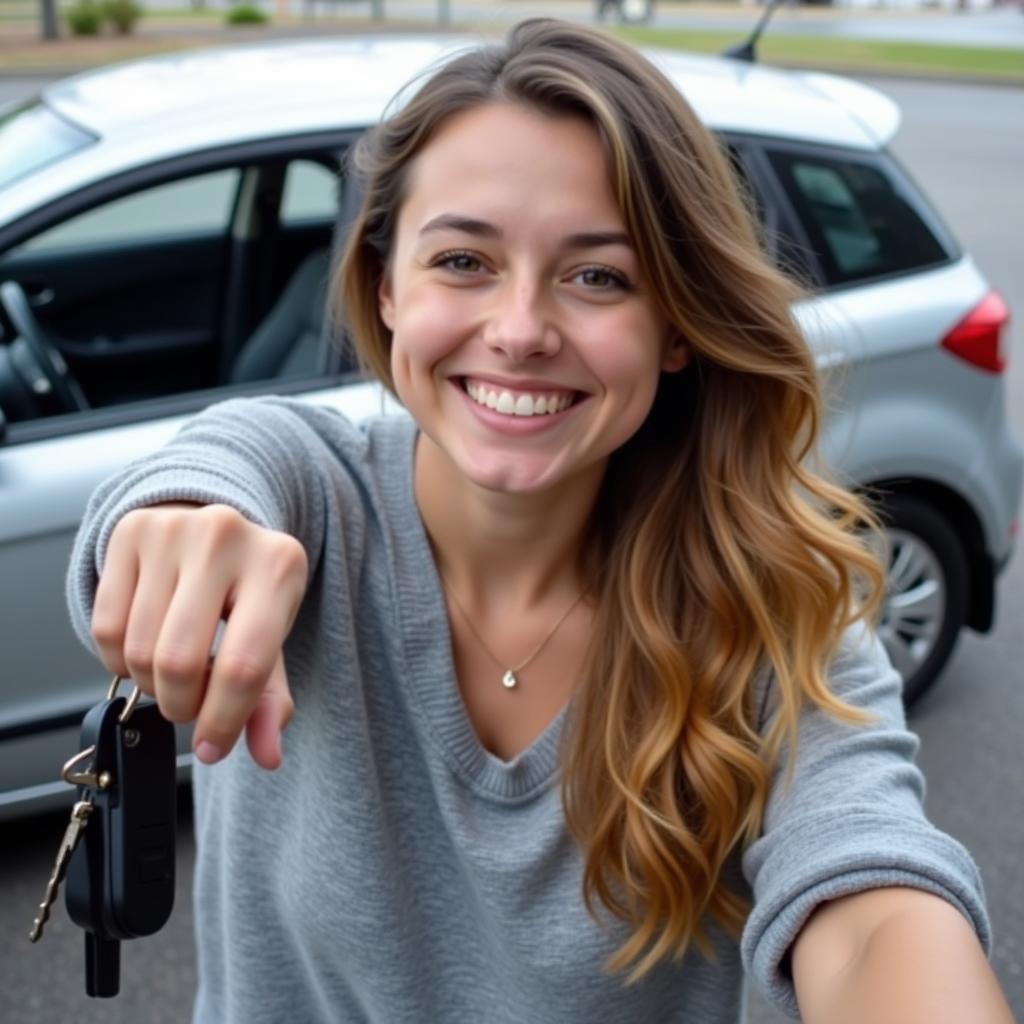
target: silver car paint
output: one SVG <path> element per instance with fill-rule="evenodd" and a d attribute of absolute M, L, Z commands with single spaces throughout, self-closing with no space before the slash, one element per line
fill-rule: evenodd
<path fill-rule="evenodd" d="M 997 562 L 1008 556 L 1014 542 L 1010 530 L 1022 479 L 1022 450 L 1006 429 L 1003 379 L 966 364 L 937 344 L 990 289 L 968 256 L 951 265 L 889 281 L 834 291 L 815 299 L 795 311 L 806 335 L 827 366 L 829 416 L 822 444 L 823 456 L 850 482 L 876 482 L 893 478 L 927 480 L 967 495 L 980 520 L 988 550 Z"/>

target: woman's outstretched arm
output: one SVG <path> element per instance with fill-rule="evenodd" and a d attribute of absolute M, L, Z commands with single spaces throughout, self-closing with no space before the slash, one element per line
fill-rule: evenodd
<path fill-rule="evenodd" d="M 979 976 L 979 971 L 960 966 L 975 957 L 983 976 L 991 975 L 983 960 L 992 944 L 981 876 L 965 847 L 930 823 L 923 810 L 924 780 L 914 761 L 919 741 L 906 727 L 901 698 L 902 683 L 876 633 L 862 623 L 848 629 L 827 675 L 834 695 L 871 716 L 869 724 L 848 724 L 817 708 L 804 707 L 790 775 L 787 750 L 776 764 L 761 834 L 743 854 L 744 872 L 755 894 L 741 944 L 747 972 L 784 1013 L 812 1022 L 874 1024 L 953 1020 L 960 1024 L 1000 1024 L 1009 1017 L 903 1015 L 897 984 L 917 998 L 938 979 L 944 984 Z M 878 997 L 877 1010 L 855 1000 Z"/>
<path fill-rule="evenodd" d="M 971 924 L 953 905 L 935 895 L 911 888 L 895 887 L 869 890 L 822 904 L 811 916 L 792 947 L 792 973 L 804 1024 L 890 1024 L 1013 1024 L 1013 1016 Z"/>

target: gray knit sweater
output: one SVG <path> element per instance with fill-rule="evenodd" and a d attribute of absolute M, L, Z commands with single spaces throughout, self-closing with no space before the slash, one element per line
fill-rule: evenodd
<path fill-rule="evenodd" d="M 917 741 L 904 727 L 897 676 L 875 636 L 851 630 L 830 677 L 840 697 L 877 715 L 878 725 L 853 729 L 812 710 L 803 717 L 796 773 L 788 789 L 775 780 L 761 838 L 727 864 L 725 877 L 755 903 L 739 944 L 713 925 L 714 963 L 691 951 L 681 963 L 662 964 L 635 988 L 601 971 L 602 963 L 625 937 L 621 923 L 588 917 L 581 900 L 581 858 L 566 830 L 556 776 L 563 712 L 529 748 L 507 763 L 484 750 L 475 736 L 457 689 L 442 591 L 412 490 L 415 426 L 404 416 L 354 426 L 335 410 L 275 398 L 224 402 L 190 421 L 171 444 L 104 483 L 92 497 L 74 551 L 67 584 L 71 615 L 80 638 L 93 650 L 87 623 L 111 528 L 131 508 L 173 499 L 225 503 L 265 527 L 286 531 L 302 541 L 309 558 L 311 582 L 284 653 L 297 712 L 285 735 L 283 766 L 274 774 L 256 767 L 241 742 L 222 764 L 195 767 L 197 854 L 195 894 L 200 983 L 195 1010 L 197 1024 L 319 1024 L 733 1024 L 740 1019 L 744 971 L 786 1012 L 797 1013 L 785 953 L 818 902 L 874 886 L 907 885 L 937 893 L 968 916 L 987 950 L 990 939 L 979 875 L 964 848 L 926 822 L 921 809 L 923 781 L 913 762 Z"/>

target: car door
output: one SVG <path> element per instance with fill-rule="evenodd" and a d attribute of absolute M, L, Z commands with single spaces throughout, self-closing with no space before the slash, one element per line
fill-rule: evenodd
<path fill-rule="evenodd" d="M 9 249 L 0 259 L 0 281 L 17 280 L 27 294 L 38 323 L 59 342 L 63 356 L 95 406 L 156 393 L 170 394 L 213 383 L 217 367 L 217 343 L 225 274 L 230 253 L 229 234 L 243 170 L 235 166 L 200 173 L 122 195 L 66 219 Z"/>
<path fill-rule="evenodd" d="M 0 698 L 0 820 L 65 801 L 73 791 L 59 779 L 59 767 L 77 750 L 78 727 L 85 710 L 103 696 L 110 679 L 72 633 L 65 605 L 64 580 L 73 540 L 88 497 L 102 480 L 170 439 L 187 416 L 222 398 L 262 392 L 320 394 L 339 383 L 338 374 L 325 372 L 224 384 L 220 376 L 219 313 L 232 286 L 224 249 L 231 246 L 231 225 L 238 226 L 239 192 L 251 171 L 268 165 L 250 162 L 197 174 L 115 198 L 108 205 L 74 215 L 0 254 L 0 274 L 17 276 L 37 299 L 36 311 L 84 387 L 92 409 L 9 421 L 0 414 Z M 287 289 L 290 265 L 302 261 L 311 248 L 328 244 L 338 211 L 337 149 L 312 152 L 296 143 L 295 153 L 274 153 L 279 204 L 274 209 L 273 253 L 256 246 L 245 254 L 250 266 L 236 290 L 263 289 L 258 307 L 274 306 L 274 297 Z M 187 760 L 188 733 L 179 729 L 180 761 Z"/>

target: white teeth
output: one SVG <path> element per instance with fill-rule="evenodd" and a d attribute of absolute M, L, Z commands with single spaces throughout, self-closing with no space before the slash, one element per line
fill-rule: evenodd
<path fill-rule="evenodd" d="M 562 411 L 571 404 L 572 396 L 568 394 L 531 395 L 526 393 L 513 394 L 506 390 L 496 391 L 478 383 L 467 380 L 464 383 L 465 392 L 476 402 L 503 414 L 524 417 L 551 414 Z"/>

